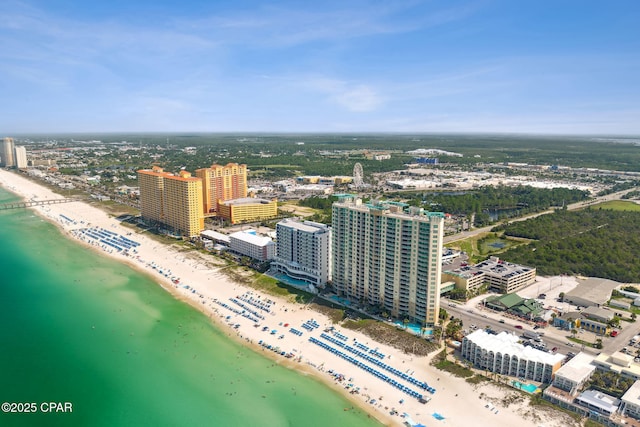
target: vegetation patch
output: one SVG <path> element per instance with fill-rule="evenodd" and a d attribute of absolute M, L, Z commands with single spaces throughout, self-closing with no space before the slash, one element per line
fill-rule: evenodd
<path fill-rule="evenodd" d="M 354 320 L 348 319 L 341 324 L 347 329 L 356 330 L 370 337 L 377 342 L 396 348 L 408 354 L 413 354 L 419 356 L 425 356 L 438 349 L 438 345 L 427 341 L 423 338 L 416 336 L 387 323 L 372 319 Z"/>
<path fill-rule="evenodd" d="M 592 209 L 617 210 L 615 211 L 631 211 L 640 212 L 640 204 L 631 201 L 613 200 L 614 201 L 609 201 L 601 203 L 591 206 Z"/>
<path fill-rule="evenodd" d="M 485 376 L 477 374 L 476 374 L 471 377 L 466 378 L 466 382 L 471 384 L 476 385 L 480 384 L 484 382 L 490 381 L 490 379 Z"/>
<path fill-rule="evenodd" d="M 455 376 L 463 378 L 470 378 L 474 376 L 474 371 L 462 365 L 455 362 L 449 361 L 446 357 L 446 350 L 444 350 L 433 360 L 432 364 L 439 369 L 450 373 Z"/>
<path fill-rule="evenodd" d="M 505 252 L 502 257 L 508 261 L 536 267 L 540 275 L 572 274 L 593 277 L 600 277 L 626 283 L 640 282 L 640 265 L 637 261 L 637 248 L 640 244 L 640 212 L 620 211 L 588 208 L 580 211 L 568 211 L 560 210 L 548 215 L 544 215 L 528 220 L 495 227 L 494 231 L 504 231 L 505 235 L 538 240 L 528 245 L 516 247 Z"/>

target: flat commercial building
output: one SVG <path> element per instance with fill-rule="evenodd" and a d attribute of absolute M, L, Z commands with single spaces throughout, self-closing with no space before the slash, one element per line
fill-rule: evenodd
<path fill-rule="evenodd" d="M 621 401 L 613 396 L 604 393 L 596 390 L 586 390 L 577 397 L 575 401 L 576 403 L 593 411 L 599 414 L 603 414 L 609 416 L 617 412 L 618 408 L 620 405 Z"/>
<path fill-rule="evenodd" d="M 565 294 L 564 301 L 579 306 L 589 307 L 592 306 L 603 306 L 611 297 L 612 291 L 623 284 L 608 279 L 596 278 L 590 278 L 579 282 L 577 286 L 569 292 Z"/>
<path fill-rule="evenodd" d="M 561 354 L 551 354 L 518 343 L 519 339 L 516 335 L 505 332 L 496 335 L 490 334 L 484 330 L 478 329 L 463 338 L 461 356 L 473 364 L 475 368 L 510 376 L 546 383 L 551 383 L 554 374 L 561 366 L 565 356 Z"/>
<path fill-rule="evenodd" d="M 634 361 L 634 357 L 620 352 L 615 352 L 611 354 L 600 353 L 594 360 L 594 364 L 596 368 L 604 372 L 613 372 L 619 375 L 636 380 L 640 380 L 640 365 Z"/>
<path fill-rule="evenodd" d="M 636 381 L 624 394 L 621 399 L 622 404 L 620 410 L 622 415 L 631 417 L 637 420 L 640 420 L 640 381 Z"/>
<path fill-rule="evenodd" d="M 196 174 L 203 182 L 202 189 L 203 195 L 204 213 L 214 212 L 218 210 L 218 204 L 224 201 L 243 198 L 247 197 L 247 168 L 246 164 L 229 163 L 224 166 L 214 164 L 209 168 L 196 169 Z"/>
<path fill-rule="evenodd" d="M 228 200 L 218 204 L 218 216 L 227 220 L 233 224 L 256 221 L 273 218 L 277 216 L 277 200 L 270 200 L 255 198 L 241 198 L 243 199 Z"/>
<path fill-rule="evenodd" d="M 286 219 L 276 224 L 276 260 L 271 264 L 271 268 L 294 279 L 300 280 L 318 287 L 323 287 L 330 279 L 331 245 L 331 229 L 327 225 L 309 221 L 302 222 L 292 219 Z"/>
<path fill-rule="evenodd" d="M 569 393 L 574 396 L 584 388 L 597 366 L 593 365 L 594 357 L 584 352 L 580 352 L 557 371 L 552 385 Z"/>
<path fill-rule="evenodd" d="M 443 280 L 448 281 L 454 281 L 457 288 L 473 292 L 478 289 L 481 285 L 486 283 L 489 289 L 505 294 L 514 292 L 533 283 L 536 277 L 536 268 L 529 267 L 507 262 L 496 257 L 490 257 L 489 259 L 472 266 L 468 265 L 457 268 L 458 269 L 448 270 L 443 273 Z"/>
<path fill-rule="evenodd" d="M 140 191 L 141 214 L 144 219 L 154 222 L 160 223 L 173 230 L 189 237 L 197 236 L 204 228 L 204 223 L 202 197 L 202 181 L 198 178 L 192 177 L 189 172 L 181 171 L 178 176 L 164 171 L 160 167 L 155 167 L 151 170 L 138 170 L 138 176 Z"/>
<path fill-rule="evenodd" d="M 421 209 L 394 202 L 375 202 L 366 204 L 352 195 L 339 195 L 339 201 L 332 206 L 332 257 L 333 263 L 332 284 L 338 294 L 353 300 L 365 302 L 374 306 L 381 306 L 394 317 L 403 318 L 430 326 L 435 325 L 438 319 L 440 303 L 441 266 L 444 220 L 444 213 L 425 212 Z"/>
<path fill-rule="evenodd" d="M 254 231 L 248 230 L 233 233 L 229 235 L 230 243 L 229 249 L 237 253 L 259 261 L 267 261 L 275 258 L 276 246 L 275 244 L 269 237 L 259 236 Z"/>

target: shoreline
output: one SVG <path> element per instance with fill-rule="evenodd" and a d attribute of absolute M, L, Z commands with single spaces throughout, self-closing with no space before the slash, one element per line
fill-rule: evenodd
<path fill-rule="evenodd" d="M 417 423 L 434 425 L 438 423 L 455 426 L 486 420 L 496 425 L 539 426 L 542 421 L 524 418 L 524 413 L 529 409 L 527 404 L 501 406 L 499 412 L 489 414 L 482 399 L 478 399 L 478 387 L 437 369 L 429 364 L 431 357 L 416 357 L 375 342 L 371 338 L 353 330 L 341 330 L 350 337 L 346 343 L 356 342 L 367 348 L 375 348 L 385 355 L 384 362 L 437 389 L 435 394 L 423 393 L 432 400 L 425 404 L 345 360 L 310 342 L 308 337 L 319 338 L 325 327 L 334 326 L 328 318 L 302 304 L 290 302 L 235 282 L 219 271 L 222 267 L 211 267 L 201 253 L 180 253 L 170 246 L 158 242 L 123 226 L 105 212 L 87 203 L 75 201 L 66 203 L 28 208 L 44 219 L 55 224 L 63 235 L 93 250 L 125 263 L 137 271 L 150 277 L 173 297 L 192 306 L 209 318 L 213 325 L 228 337 L 240 344 L 267 357 L 275 363 L 321 382 L 347 399 L 353 406 L 343 410 L 359 409 L 384 425 L 403 425 L 408 418 Z M 0 186 L 23 199 L 43 200 L 62 197 L 43 186 L 13 172 L 0 170 Z M 140 244 L 126 256 L 111 248 L 91 239 L 85 230 L 92 227 L 123 236 Z M 248 309 L 264 318 L 239 314 L 238 298 L 252 299 L 260 304 L 269 300 L 270 310 L 265 312 L 241 302 Z M 480 387 L 492 389 L 498 400 L 510 392 L 488 383 Z M 266 349 L 260 342 L 275 346 L 293 356 L 289 359 Z M 545 422 L 547 427 L 567 425 L 553 417 Z M 300 327 L 311 319 L 319 326 L 309 330 Z M 345 374 L 343 380 L 338 382 L 329 372 Z M 296 328 L 302 335 L 293 334 L 289 328 Z M 411 389 L 424 393 L 414 385 L 408 383 Z M 465 411 L 459 411 L 460 404 L 466 404 Z M 445 417 L 441 420 L 434 418 L 435 413 Z M 246 317 L 254 317 L 255 322 Z"/>

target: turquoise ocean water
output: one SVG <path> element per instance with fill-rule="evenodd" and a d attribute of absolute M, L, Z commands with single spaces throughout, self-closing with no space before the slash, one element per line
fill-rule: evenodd
<path fill-rule="evenodd" d="M 115 261 L 94 253 L 62 236 L 57 229 L 28 210 L 0 211 L 0 402 L 36 403 L 37 413 L 0 413 L 1 426 L 351 426 L 380 426 L 358 409 L 344 411 L 351 403 L 317 381 L 285 368 L 233 342 L 193 308 L 176 300 L 149 278 Z M 43 402 L 71 402 L 73 413 L 42 413 Z M 0 203 L 17 199 L 0 188 Z"/>

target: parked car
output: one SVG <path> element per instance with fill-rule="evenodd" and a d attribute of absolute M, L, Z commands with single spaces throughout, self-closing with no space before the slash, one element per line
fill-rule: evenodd
<path fill-rule="evenodd" d="M 515 328 L 518 329 L 522 330 L 523 328 L 523 326 L 521 325 L 515 325 Z"/>
<path fill-rule="evenodd" d="M 499 322 L 500 323 L 504 324 L 505 323 L 504 319 L 500 319 Z"/>
<path fill-rule="evenodd" d="M 611 331 L 610 335 L 611 337 L 615 337 L 617 336 L 619 332 L 616 330 L 612 330 L 614 331 Z"/>

